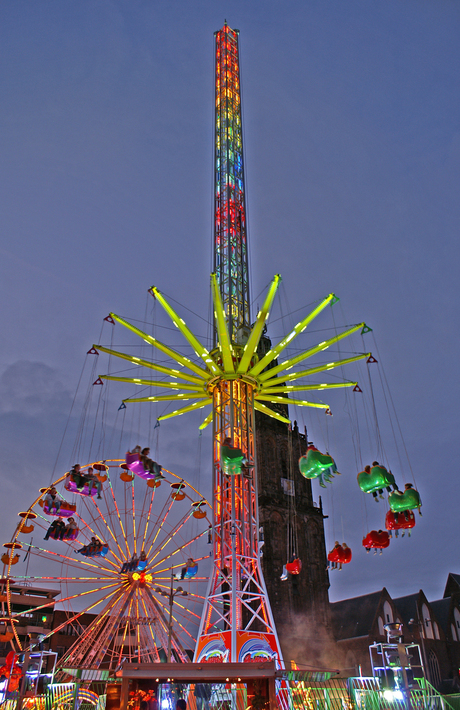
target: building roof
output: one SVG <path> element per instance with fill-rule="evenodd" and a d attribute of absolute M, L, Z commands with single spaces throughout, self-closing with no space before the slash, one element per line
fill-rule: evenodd
<path fill-rule="evenodd" d="M 335 634 L 338 640 L 362 636 L 368 636 L 374 621 L 381 597 L 384 590 L 379 591 L 361 596 L 332 603 L 330 605 L 332 621 Z"/>
<path fill-rule="evenodd" d="M 407 626 L 410 619 L 417 619 L 417 602 L 419 598 L 419 593 L 413 593 L 415 594 L 408 595 L 401 597 L 393 599 L 393 601 L 397 609 L 403 623 Z"/>
<path fill-rule="evenodd" d="M 444 598 L 452 596 L 454 594 L 460 594 L 460 575 L 453 573 L 449 573 L 444 593 Z"/>
<path fill-rule="evenodd" d="M 451 599 L 449 598 L 450 597 L 435 601 L 429 603 L 433 611 L 435 617 L 442 629 L 447 634 L 449 630 L 450 622 L 449 612 L 450 612 Z"/>

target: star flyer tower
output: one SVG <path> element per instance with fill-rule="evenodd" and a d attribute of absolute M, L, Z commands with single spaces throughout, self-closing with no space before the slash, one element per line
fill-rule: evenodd
<path fill-rule="evenodd" d="M 215 33 L 215 131 L 214 210 L 214 271 L 212 285 L 215 306 L 214 317 L 214 354 L 227 376 L 216 378 L 212 388 L 213 406 L 213 567 L 203 613 L 195 657 L 197 661 L 214 658 L 234 662 L 249 658 L 274 657 L 281 661 L 281 652 L 259 561 L 256 460 L 254 423 L 254 380 L 246 375 L 247 365 L 255 363 L 254 353 L 261 333 L 255 334 L 249 344 L 250 320 L 248 262 L 238 36 L 238 30 L 233 30 L 225 23 L 223 28 Z M 215 634 L 216 625 L 223 630 Z"/>
<path fill-rule="evenodd" d="M 169 393 L 127 398 L 123 402 L 170 402 L 180 406 L 157 418 L 161 421 L 212 405 L 199 428 L 213 425 L 213 485 L 212 566 L 195 651 L 196 662 L 240 662 L 275 659 L 282 665 L 282 654 L 261 569 L 258 534 L 257 461 L 255 446 L 255 410 L 289 425 L 291 421 L 284 414 L 269 407 L 268 403 L 329 409 L 328 404 L 295 398 L 296 392 L 317 391 L 340 387 L 355 387 L 357 382 L 302 383 L 303 379 L 370 356 L 370 353 L 360 353 L 348 358 L 315 365 L 307 369 L 296 367 L 306 360 L 355 332 L 368 330 L 364 323 L 357 324 L 278 364 L 278 357 L 328 305 L 332 305 L 338 300 L 332 293 L 323 299 L 274 346 L 259 357 L 258 348 L 281 278 L 276 274 L 269 287 L 263 304 L 253 323 L 250 316 L 239 62 L 238 33 L 226 24 L 216 33 L 215 182 L 214 271 L 210 278 L 214 310 L 214 343 L 211 352 L 202 344 L 156 286 L 149 291 L 166 312 L 194 352 L 198 360 L 192 360 L 114 313 L 109 314 L 114 322 L 122 325 L 169 359 L 171 366 L 97 345 L 94 349 L 130 362 L 142 369 L 137 378 L 105 375 L 99 378 L 170 390 Z M 161 373 L 163 379 L 145 378 L 144 369 Z"/>

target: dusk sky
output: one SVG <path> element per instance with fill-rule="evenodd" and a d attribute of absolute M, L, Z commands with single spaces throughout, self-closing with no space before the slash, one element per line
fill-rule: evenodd
<path fill-rule="evenodd" d="M 398 419 L 412 469 L 424 504 L 411 539 L 394 540 L 382 556 L 367 555 L 361 545 L 364 529 L 383 527 L 385 503 L 376 504 L 358 489 L 356 464 L 341 392 L 327 394 L 335 416 L 328 424 L 332 453 L 342 474 L 323 495 L 327 548 L 340 538 L 353 548 L 353 562 L 340 573 L 331 574 L 331 601 L 385 588 L 395 597 L 423 589 L 430 600 L 440 598 L 449 572 L 459 573 L 458 417 L 460 149 L 460 4 L 452 0 L 299 0 L 271 1 L 173 0 L 5 0 L 0 4 L 1 280 L 0 428 L 3 543 L 11 538 L 21 510 L 26 510 L 43 487 L 64 473 L 84 451 L 74 444 L 93 363 L 87 364 L 64 437 L 64 432 L 88 348 L 99 341 L 103 319 L 111 311 L 141 322 L 156 315 L 147 291 L 152 284 L 184 306 L 208 320 L 212 238 L 214 34 L 225 22 L 240 30 L 245 150 L 253 314 L 275 272 L 283 276 L 281 300 L 285 320 L 268 327 L 274 343 L 290 325 L 289 314 L 333 292 L 340 296 L 338 319 L 347 324 L 365 321 L 373 330 L 367 346 L 378 358 L 394 402 L 397 418 L 379 420 L 382 440 L 389 442 Z M 164 422 L 150 441 L 165 467 L 185 477 L 209 496 L 211 450 L 209 433 L 198 439 L 199 416 Z M 321 449 L 325 429 L 314 414 L 291 411 Z M 133 416 L 145 418 L 138 431 L 150 431 L 160 410 L 143 403 Z M 107 415 L 115 418 L 121 397 L 112 386 Z M 122 457 L 125 449 L 114 434 L 112 458 Z M 368 447 L 359 454 L 369 464 L 376 454 Z M 205 338 L 208 326 L 203 322 L 197 333 Z M 394 473 L 400 466 L 395 452 L 392 465 Z M 102 359 L 96 375 L 108 370 Z M 315 501 L 321 491 L 313 482 Z"/>

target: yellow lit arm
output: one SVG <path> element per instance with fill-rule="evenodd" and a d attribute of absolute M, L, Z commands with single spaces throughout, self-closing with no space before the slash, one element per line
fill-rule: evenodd
<path fill-rule="evenodd" d="M 329 405 L 322 403 L 317 403 L 304 400 L 299 400 L 291 399 L 286 397 L 265 395 L 257 395 L 257 401 L 268 401 L 274 403 L 293 405 L 307 406 L 315 408 L 329 409 Z"/>
<path fill-rule="evenodd" d="M 188 368 L 200 376 L 206 379 L 210 377 L 208 372 L 194 363 L 188 358 L 177 352 L 164 344 L 152 336 L 144 332 L 131 324 L 127 321 L 113 313 L 110 313 L 113 319 L 140 337 L 146 342 L 159 350 L 177 362 Z"/>
<path fill-rule="evenodd" d="M 184 320 L 178 316 L 178 315 L 166 300 L 159 290 L 153 286 L 150 290 L 154 297 L 158 300 L 173 322 L 193 348 L 198 356 L 205 362 L 211 372 L 215 375 L 221 374 L 221 370 L 215 362 L 208 351 L 197 339 L 186 325 Z"/>
<path fill-rule="evenodd" d="M 353 387 L 357 385 L 357 382 L 343 382 L 341 383 L 335 383 L 315 384 L 294 386 L 292 385 L 287 385 L 275 387 L 264 388 L 261 390 L 261 394 L 268 395 L 279 393 L 285 393 L 305 391 L 317 391 L 327 389 L 341 388 L 348 387 Z"/>
<path fill-rule="evenodd" d="M 225 372 L 234 373 L 234 368 L 232 356 L 233 352 L 231 344 L 222 301 L 217 282 L 216 274 L 212 273 L 211 276 L 211 285 L 214 304 L 214 311 L 215 315 L 221 353 L 222 355 Z"/>
<path fill-rule="evenodd" d="M 195 392 L 204 392 L 204 389 L 199 389 L 196 384 L 188 385 L 181 382 L 171 382 L 150 380 L 146 379 L 121 377 L 106 375 L 100 375 L 101 379 L 130 383 L 131 384 L 167 388 L 189 390 Z"/>
<path fill-rule="evenodd" d="M 300 334 L 317 315 L 335 298 L 334 294 L 329 294 L 315 309 L 294 327 L 292 331 L 279 342 L 278 345 L 271 349 L 248 373 L 252 376 L 258 375 L 272 360 L 276 358 L 282 350 Z"/>
<path fill-rule="evenodd" d="M 262 382 L 270 378 L 279 373 L 292 367 L 296 364 L 312 356 L 317 353 L 327 349 L 331 345 L 339 341 L 364 327 L 365 323 L 361 323 L 325 341 L 323 341 L 316 346 L 296 356 L 285 361 L 279 365 L 260 375 L 258 379 Z"/>
<path fill-rule="evenodd" d="M 328 371 L 341 366 L 369 357 L 372 353 L 364 353 L 339 361 L 333 361 L 324 365 L 308 369 L 287 374 L 282 374 L 283 381 L 290 381 L 322 372 Z M 276 377 L 274 377 L 265 381 L 264 387 L 276 386 L 276 383 L 280 380 Z"/>
<path fill-rule="evenodd" d="M 206 428 L 212 421 L 213 417 L 213 413 L 212 410 L 208 416 L 207 416 L 199 427 L 200 430 L 202 430 Z"/>
<path fill-rule="evenodd" d="M 290 420 L 266 406 L 257 401 L 254 401 L 254 409 L 269 416 L 285 423 L 290 424 Z"/>
<path fill-rule="evenodd" d="M 127 398 L 122 401 L 126 402 L 148 402 L 171 401 L 187 401 L 191 399 L 209 399 L 205 396 L 203 396 L 203 392 L 201 391 L 195 394 L 189 393 L 180 394 L 160 395 L 157 396 L 155 395 L 137 398 Z"/>
<path fill-rule="evenodd" d="M 183 374 L 181 371 L 174 369 L 165 367 L 149 361 L 133 356 L 109 349 L 100 345 L 92 345 L 95 349 L 128 361 L 134 364 L 152 369 L 163 373 L 174 378 L 178 378 L 201 385 L 204 385 L 204 380 L 195 376 L 187 374 Z M 103 378 L 106 376 L 100 376 Z"/>
<path fill-rule="evenodd" d="M 162 421 L 176 416 L 179 416 L 188 412 L 191 411 L 202 408 L 207 405 L 212 403 L 212 399 L 208 399 L 197 402 L 184 408 L 176 410 L 168 414 L 163 415 L 158 417 L 158 421 Z"/>
<path fill-rule="evenodd" d="M 246 373 L 252 357 L 257 347 L 272 304 L 281 280 L 281 276 L 277 274 L 272 281 L 264 303 L 257 317 L 256 322 L 253 327 L 249 338 L 244 349 L 242 357 L 237 370 L 238 373 Z"/>

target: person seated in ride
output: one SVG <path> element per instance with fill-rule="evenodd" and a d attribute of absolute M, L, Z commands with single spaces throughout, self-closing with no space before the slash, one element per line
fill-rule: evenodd
<path fill-rule="evenodd" d="M 61 506 L 61 502 L 57 494 L 56 488 L 54 486 L 47 490 L 44 500 L 44 502 L 50 513 L 53 507 L 56 513 L 60 512 L 59 511 Z"/>
<path fill-rule="evenodd" d="M 91 554 L 92 556 L 96 555 L 102 551 L 104 545 L 103 544 L 100 540 L 96 538 L 95 541 L 95 543 L 93 549 L 91 550 Z"/>
<path fill-rule="evenodd" d="M 139 557 L 138 566 L 137 564 L 137 569 L 142 570 L 144 570 L 147 564 L 147 557 L 145 551 L 142 550 Z"/>
<path fill-rule="evenodd" d="M 391 493 L 391 487 L 392 485 L 394 490 L 397 490 L 397 488 L 393 474 L 384 467 L 380 465 L 376 460 L 372 464 L 372 469 L 370 465 L 366 465 L 362 473 L 366 473 L 370 476 L 374 475 L 372 470 L 374 466 L 377 466 L 383 470 L 385 479 L 389 481 L 390 485 L 386 486 L 386 490 Z M 379 495 L 383 500 L 383 488 L 372 491 L 372 495 L 374 499 L 377 504 L 379 501 Z M 359 476 L 362 474 L 358 474 L 358 482 L 359 480 Z"/>
<path fill-rule="evenodd" d="M 121 568 L 120 573 L 126 573 L 130 571 L 134 571 L 138 565 L 139 559 L 136 553 L 135 552 L 132 556 L 131 560 L 129 560 L 125 561 Z"/>
<path fill-rule="evenodd" d="M 48 540 L 51 534 L 56 539 L 60 539 L 60 536 L 64 530 L 66 526 L 62 518 L 59 517 L 53 521 L 48 529 L 44 538 L 44 540 Z"/>
<path fill-rule="evenodd" d="M 76 554 L 79 553 L 83 554 L 85 556 L 90 556 L 94 555 L 96 550 L 98 546 L 98 543 L 102 546 L 100 542 L 97 538 L 91 536 L 91 540 L 89 544 L 82 547 L 78 550 L 76 550 Z"/>
<path fill-rule="evenodd" d="M 161 466 L 156 462 L 149 458 L 150 448 L 146 446 L 140 453 L 140 459 L 144 466 L 145 470 L 147 470 L 154 475 L 156 480 L 164 479 L 164 477 L 161 473 Z"/>
<path fill-rule="evenodd" d="M 194 569 L 198 567 L 197 563 L 195 562 L 193 558 L 188 558 L 185 566 L 182 568 L 180 578 L 182 580 L 186 579 L 186 575 L 189 570 L 192 572 Z M 176 575 L 176 579 L 179 579 L 179 575 Z M 189 576 L 193 576 L 191 573 Z M 193 574 L 195 573 L 197 572 L 193 572 Z"/>
<path fill-rule="evenodd" d="M 246 477 L 250 477 L 251 473 L 249 469 L 252 467 L 242 450 L 232 445 L 232 437 L 226 437 L 223 441 L 221 448 L 221 452 L 222 466 L 223 470 L 226 475 L 238 473 L 236 474 L 240 474 L 244 468 L 243 474 Z"/>
<path fill-rule="evenodd" d="M 73 533 L 77 528 L 77 523 L 76 523 L 74 518 L 69 516 L 67 524 L 62 531 L 59 537 L 60 540 L 68 539 Z"/>
<path fill-rule="evenodd" d="M 401 491 L 396 488 L 394 492 L 397 494 L 402 496 L 407 491 L 413 491 L 418 497 L 420 500 L 420 497 L 418 493 L 411 483 L 406 483 L 403 491 Z M 403 511 L 406 522 L 409 520 L 410 514 L 409 510 Z M 398 522 L 398 512 L 395 512 L 395 521 Z M 420 515 L 422 515 L 419 505 L 418 510 Z"/>
<path fill-rule="evenodd" d="M 339 565 L 337 569 L 340 571 L 344 568 L 342 567 L 343 563 L 343 553 L 348 550 L 348 546 L 345 542 L 341 544 L 342 550 L 342 555 L 340 558 Z"/>
<path fill-rule="evenodd" d="M 94 486 L 97 491 L 97 499 L 101 499 L 102 484 L 95 473 L 93 467 L 89 467 L 85 475 L 85 478 L 88 484 L 89 493 L 91 496 L 91 491 Z"/>
<path fill-rule="evenodd" d="M 342 545 L 337 541 L 335 541 L 334 547 L 330 552 L 329 554 L 332 555 L 335 551 L 338 555 L 342 549 Z M 331 570 L 337 569 L 338 564 L 337 560 L 333 561 L 332 561 L 328 559 L 327 564 L 327 569 L 331 568 Z M 340 568 L 341 570 L 341 566 L 340 564 Z"/>
<path fill-rule="evenodd" d="M 78 490 L 82 490 L 86 482 L 86 477 L 81 471 L 81 464 L 75 464 L 69 472 L 68 476 L 72 482 L 74 482 Z"/>
<path fill-rule="evenodd" d="M 288 579 L 289 573 L 295 575 L 299 574 L 302 566 L 300 558 L 299 559 L 294 552 L 290 557 L 288 561 L 283 567 L 282 574 L 279 578 L 284 581 Z"/>

